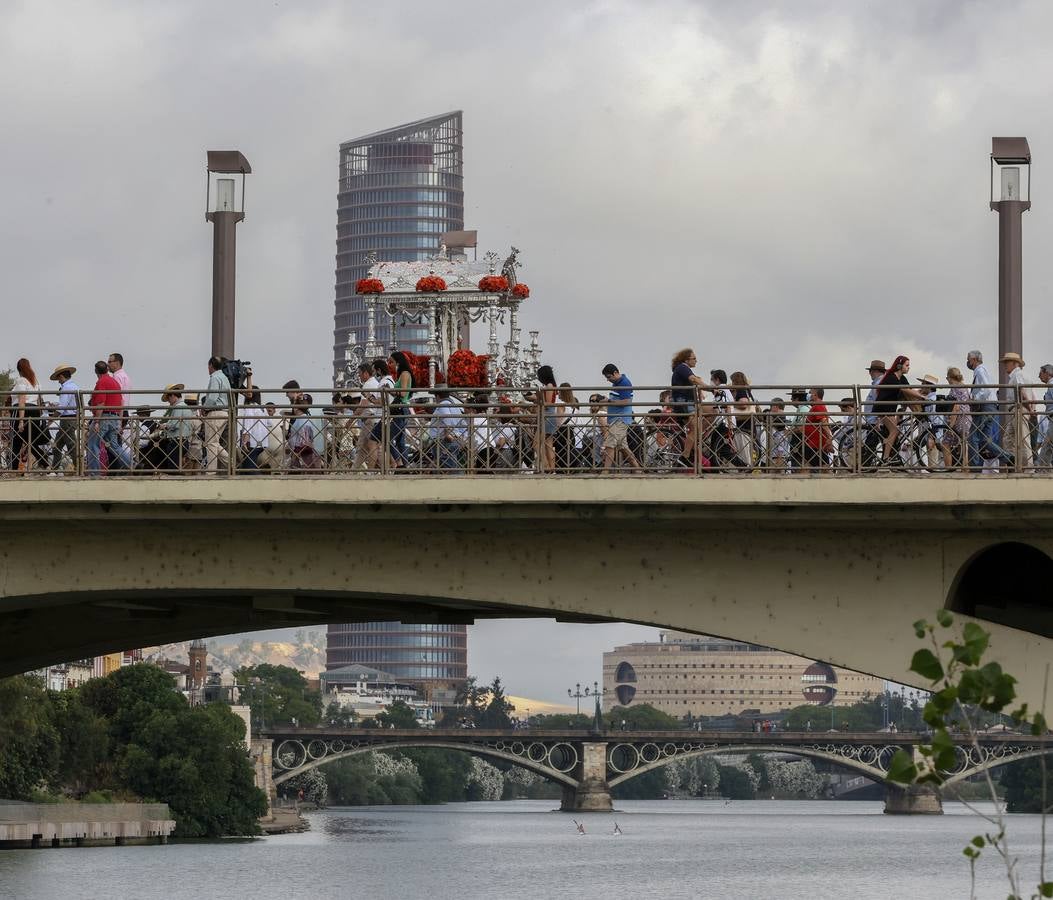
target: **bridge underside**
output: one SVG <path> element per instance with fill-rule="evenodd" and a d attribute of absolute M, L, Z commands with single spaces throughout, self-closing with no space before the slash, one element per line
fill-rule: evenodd
<path fill-rule="evenodd" d="M 1053 555 L 1053 485 L 1026 479 L 769 479 L 755 477 L 653 481 L 609 478 L 566 481 L 539 478 L 322 480 L 245 478 L 230 481 L 126 479 L 94 481 L 67 479 L 5 484 L 0 507 L 0 674 L 130 646 L 268 628 L 354 621 L 469 622 L 482 617 L 537 616 L 576 621 L 628 621 L 745 640 L 910 683 L 911 623 L 945 606 L 986 618 L 992 633 L 991 653 L 1019 678 L 1024 699 L 1039 702 L 1053 625 L 1047 593 L 1023 589 Z M 998 567 L 1011 558 L 1024 567 L 1000 572 Z"/>

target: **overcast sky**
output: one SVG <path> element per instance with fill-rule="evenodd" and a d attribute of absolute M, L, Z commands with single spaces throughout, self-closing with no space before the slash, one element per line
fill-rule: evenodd
<path fill-rule="evenodd" d="M 541 328 L 544 356 L 561 380 L 596 383 L 602 364 L 614 360 L 639 384 L 666 382 L 670 353 L 687 343 L 698 350 L 699 368 L 743 369 L 755 382 L 855 382 L 871 357 L 912 356 L 914 375 L 942 373 L 974 346 L 996 356 L 996 216 L 987 209 L 990 136 L 1026 134 L 1038 159 L 1034 209 L 1025 215 L 1025 355 L 1031 377 L 1052 355 L 1048 293 L 1053 268 L 1053 196 L 1042 173 L 1053 121 L 1048 115 L 1053 7 L 1044 2 L 832 2 L 464 3 L 56 2 L 0 4 L 0 170 L 4 184 L 0 244 L 5 326 L 0 332 L 0 365 L 27 355 L 42 376 L 60 362 L 79 366 L 85 385 L 92 361 L 120 349 L 136 387 L 203 382 L 209 352 L 211 233 L 203 218 L 205 150 L 238 147 L 253 164 L 238 248 L 238 354 L 253 361 L 259 383 L 330 383 L 338 145 L 342 140 L 447 110 L 464 109 L 466 225 L 480 229 L 481 249 L 521 248 L 522 278 L 533 288 L 523 325 Z M 622 631 L 518 623 L 477 629 L 471 659 L 479 676 L 518 673 L 516 693 L 542 692 L 598 673 L 598 652 Z M 535 628 L 550 656 L 511 662 L 504 638 Z"/>

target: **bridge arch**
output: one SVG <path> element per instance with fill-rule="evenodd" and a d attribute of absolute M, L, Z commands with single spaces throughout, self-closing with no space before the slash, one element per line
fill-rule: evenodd
<path fill-rule="evenodd" d="M 1053 559 L 1045 552 L 1030 544 L 1017 541 L 1004 541 L 987 547 L 975 553 L 962 564 L 953 581 L 945 605 L 950 610 L 996 624 L 1028 630 L 1048 638 L 1053 637 L 1053 621 L 1041 592 L 1023 591 L 1019 588 L 1022 575 L 1029 584 L 1053 584 Z"/>
<path fill-rule="evenodd" d="M 973 760 L 975 749 L 971 747 L 965 759 L 963 768 L 946 779 L 943 786 L 947 787 L 963 782 L 969 778 L 986 771 L 990 771 L 1016 762 L 1045 755 L 1053 756 L 1049 747 L 1036 747 L 1007 748 L 1001 753 L 995 752 L 982 754 L 984 758 L 977 762 Z"/>
<path fill-rule="evenodd" d="M 729 755 L 744 755 L 752 753 L 773 752 L 820 759 L 859 773 L 877 782 L 884 782 L 886 771 L 879 766 L 883 762 L 888 762 L 895 747 L 874 745 L 853 746 L 830 743 L 807 746 L 765 745 L 752 744 L 734 745 L 713 745 L 681 750 L 648 762 L 641 761 L 641 765 L 616 775 L 607 782 L 611 788 L 626 781 L 679 760 L 686 760 L 706 756 Z M 612 742 L 608 751 L 608 759 L 615 747 L 621 746 Z"/>
<path fill-rule="evenodd" d="M 368 743 L 346 748 L 337 752 L 328 752 L 316 758 L 310 758 L 306 752 L 303 764 L 290 769 L 280 769 L 278 765 L 272 763 L 274 770 L 273 783 L 277 786 L 305 772 L 351 756 L 377 751 L 417 748 L 433 748 L 454 750 L 486 758 L 498 759 L 524 769 L 562 786 L 576 788 L 580 782 L 568 772 L 562 772 L 541 761 L 482 744 L 459 743 L 455 741 L 437 742 L 433 740 L 394 740 Z M 285 741 L 276 741 L 273 752 L 275 757 Z"/>

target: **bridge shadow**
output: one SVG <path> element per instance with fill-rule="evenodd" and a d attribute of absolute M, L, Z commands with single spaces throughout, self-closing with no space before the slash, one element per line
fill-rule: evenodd
<path fill-rule="evenodd" d="M 1053 558 L 1035 547 L 1021 542 L 1009 541 L 990 546 L 973 555 L 960 569 L 952 585 L 946 605 L 950 610 L 997 624 L 1028 631 L 1049 638 L 1053 638 L 1053 610 L 1044 592 L 1053 582 Z"/>

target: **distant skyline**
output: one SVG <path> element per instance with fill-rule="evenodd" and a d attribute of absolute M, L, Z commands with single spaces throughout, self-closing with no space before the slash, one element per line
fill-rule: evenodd
<path fill-rule="evenodd" d="M 988 208 L 988 157 L 992 135 L 1027 135 L 1039 174 L 1024 225 L 1024 354 L 1030 378 L 1052 357 L 1053 191 L 1040 173 L 1053 152 L 1053 120 L 1045 113 L 1053 70 L 1053 5 L 1035 0 L 999 4 L 797 2 L 540 2 L 501 6 L 466 0 L 454 16 L 441 4 L 320 1 L 310 4 L 42 2 L 0 5 L 0 170 L 5 173 L 0 259 L 7 318 L 0 340 L 0 366 L 26 355 L 44 376 L 58 363 L 77 365 L 80 386 L 90 386 L 92 362 L 122 351 L 134 387 L 205 386 L 211 305 L 211 230 L 204 220 L 206 150 L 236 148 L 249 159 L 245 221 L 238 226 L 237 348 L 265 388 L 295 378 L 311 389 L 332 383 L 335 179 L 341 140 L 446 110 L 464 109 L 465 166 L 471 174 L 464 222 L 481 230 L 480 252 L 520 247 L 521 276 L 532 288 L 520 324 L 541 330 L 543 357 L 561 381 L 596 384 L 603 363 L 613 361 L 639 385 L 669 382 L 669 358 L 681 345 L 695 346 L 699 371 L 741 369 L 756 383 L 859 383 L 869 359 L 911 355 L 916 376 L 962 364 L 969 348 L 996 356 L 997 218 Z M 640 632 L 633 626 L 568 626 L 518 620 L 477 625 L 469 639 L 471 672 L 515 678 L 515 692 L 553 697 L 579 680 L 598 680 L 600 652 Z M 530 646 L 519 661 L 507 649 Z"/>

